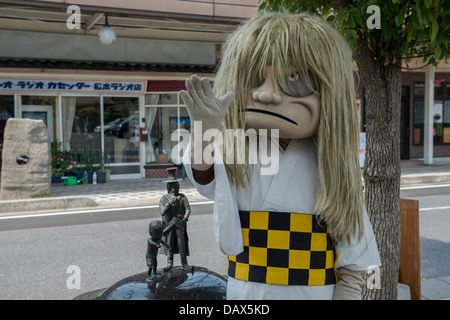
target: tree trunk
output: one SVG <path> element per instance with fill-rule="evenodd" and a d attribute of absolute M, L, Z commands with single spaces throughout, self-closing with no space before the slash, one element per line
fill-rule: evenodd
<path fill-rule="evenodd" d="M 374 59 L 374 55 L 377 54 L 377 43 L 371 42 L 372 49 L 369 49 L 368 41 L 359 30 L 358 34 L 357 47 L 354 54 L 365 89 L 366 139 L 366 151 L 364 169 L 366 207 L 375 235 L 381 259 L 381 272 L 376 274 L 382 277 L 375 281 L 380 284 L 379 289 L 373 289 L 374 286 L 366 286 L 363 290 L 363 299 L 384 299 L 393 300 L 397 299 L 397 289 L 399 269 L 400 234 L 400 179 L 401 175 L 400 156 L 400 123 L 401 101 L 401 61 L 385 63 Z M 348 0 L 335 0 L 335 6 L 337 10 L 342 10 L 352 3 Z M 371 276 L 368 271 L 366 277 Z M 376 29 L 371 32 L 378 32 Z"/>
<path fill-rule="evenodd" d="M 401 174 L 400 157 L 400 121 L 401 99 L 401 70 L 399 65 L 390 63 L 386 64 L 374 61 L 373 56 L 366 48 L 359 46 L 355 53 L 356 60 L 364 83 L 365 93 L 366 128 L 367 140 L 364 170 L 366 206 L 369 218 L 372 224 L 381 258 L 379 289 L 364 287 L 363 294 L 364 299 L 380 299 L 393 300 L 397 299 L 397 290 L 399 271 L 400 232 L 400 178 Z"/>

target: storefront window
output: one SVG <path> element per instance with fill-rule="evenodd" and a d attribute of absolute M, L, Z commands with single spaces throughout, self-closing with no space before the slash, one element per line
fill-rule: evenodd
<path fill-rule="evenodd" d="M 445 94 L 448 90 L 444 87 L 444 83 L 440 83 L 434 86 L 434 91 L 435 99 L 432 107 L 433 127 L 433 137 L 435 145 L 450 144 L 450 97 Z M 414 112 L 413 145 L 423 145 L 424 139 L 424 124 L 425 114 L 424 91 L 424 83 L 415 83 L 414 88 Z"/>
<path fill-rule="evenodd" d="M 414 86 L 414 96 L 419 97 L 424 97 L 425 93 L 425 88 L 424 83 L 415 83 Z"/>
<path fill-rule="evenodd" d="M 6 122 L 9 118 L 14 117 L 14 96 L 12 95 L 0 95 L 0 154 L 1 152 L 3 143 L 4 131 L 6 124 Z"/>
<path fill-rule="evenodd" d="M 104 104 L 104 124 L 103 128 L 104 132 L 104 147 L 105 153 L 112 164 L 125 163 L 140 163 L 140 155 L 139 126 L 140 122 L 139 113 L 139 98 L 135 97 L 104 97 L 103 106 Z M 97 129 L 100 133 L 100 128 Z"/>
<path fill-rule="evenodd" d="M 145 163 L 163 163 L 174 162 L 171 158 L 172 150 L 178 143 L 178 140 L 172 139 L 172 133 L 177 129 L 181 129 L 190 132 L 190 119 L 188 113 L 181 100 L 178 93 L 154 93 L 145 96 L 145 125 L 149 130 L 149 137 L 146 143 Z"/>
<path fill-rule="evenodd" d="M 139 99 L 135 97 L 103 97 L 103 135 L 101 120 L 101 97 L 77 96 L 64 96 L 61 98 L 63 145 L 63 149 L 71 151 L 73 159 L 84 168 L 91 168 L 95 170 L 102 163 L 108 165 L 131 163 L 139 163 Z M 120 167 L 112 167 L 113 173 L 134 173 L 139 172 L 139 166 L 130 171 Z"/>
<path fill-rule="evenodd" d="M 423 141 L 424 137 L 423 135 L 424 125 L 424 101 L 416 101 L 418 100 L 414 101 L 413 110 L 414 114 L 413 115 L 414 122 L 413 135 L 413 143 L 416 145 L 423 145 Z"/>
<path fill-rule="evenodd" d="M 30 96 L 24 95 L 22 97 L 21 110 L 21 114 L 22 118 L 27 118 L 31 119 L 42 120 L 46 124 L 48 128 L 51 141 L 53 141 L 56 136 L 57 110 L 55 109 L 57 96 Z"/>
<path fill-rule="evenodd" d="M 450 99 L 444 102 L 443 111 L 443 120 L 444 118 L 443 124 L 444 128 L 443 129 L 443 143 L 446 144 L 450 143 Z"/>
<path fill-rule="evenodd" d="M 62 120 L 63 149 L 71 151 L 73 160 L 80 164 L 84 165 L 86 169 L 91 169 L 93 165 L 97 165 L 99 161 L 98 159 L 101 153 L 101 137 L 100 133 L 97 129 L 100 124 L 100 97 L 68 97 L 64 96 L 61 98 Z"/>

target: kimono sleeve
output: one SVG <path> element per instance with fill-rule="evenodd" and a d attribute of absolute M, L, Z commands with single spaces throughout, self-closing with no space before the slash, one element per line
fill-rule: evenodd
<path fill-rule="evenodd" d="M 199 183 L 194 179 L 193 170 L 191 166 L 190 153 L 190 147 L 191 149 L 190 142 L 189 143 L 183 155 L 183 159 L 182 161 L 186 171 L 186 173 L 189 179 L 192 183 L 193 185 L 201 195 L 211 200 L 214 200 L 215 188 L 216 188 L 215 179 L 213 180 L 209 183 L 205 185 L 203 185 Z"/>
<path fill-rule="evenodd" d="M 202 185 L 195 181 L 190 163 L 190 146 L 189 144 L 183 157 L 183 163 L 185 167 L 187 175 L 199 193 L 209 199 L 214 200 L 214 206 L 213 223 L 215 239 L 223 253 L 227 255 L 237 255 L 243 251 L 243 241 L 240 221 L 238 207 L 236 201 L 236 190 L 230 185 L 222 159 L 221 151 L 215 146 L 214 153 L 215 151 L 214 176 L 214 180 L 208 184 Z"/>
<path fill-rule="evenodd" d="M 347 240 L 336 244 L 336 254 L 335 269 L 342 267 L 352 270 L 368 270 L 369 268 L 382 265 L 381 263 L 375 237 L 373 231 L 370 221 L 367 214 L 366 209 L 364 209 L 364 232 L 361 241 L 357 241 L 355 238 L 351 239 L 350 244 Z"/>

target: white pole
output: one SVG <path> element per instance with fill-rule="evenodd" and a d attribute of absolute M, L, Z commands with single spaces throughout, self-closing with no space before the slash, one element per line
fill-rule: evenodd
<path fill-rule="evenodd" d="M 424 124 L 424 165 L 433 165 L 433 130 L 434 126 L 433 117 L 432 111 L 434 102 L 434 65 L 430 64 L 426 66 L 425 77 L 425 101 Z"/>
<path fill-rule="evenodd" d="M 100 95 L 100 118 L 101 136 L 101 151 L 103 155 L 104 153 L 105 146 L 104 135 L 104 96 L 102 95 Z"/>
<path fill-rule="evenodd" d="M 62 97 L 60 92 L 58 95 L 58 102 L 59 124 L 59 139 L 58 139 L 61 143 L 61 150 L 62 152 L 64 143 L 63 145 L 64 140 L 62 122 L 63 119 L 62 114 Z M 69 147 L 70 145 L 70 141 L 68 141 Z"/>

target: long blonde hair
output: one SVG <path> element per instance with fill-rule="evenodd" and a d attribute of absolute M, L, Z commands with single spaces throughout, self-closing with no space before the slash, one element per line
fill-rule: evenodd
<path fill-rule="evenodd" d="M 286 76 L 298 71 L 302 79 L 308 79 L 310 74 L 316 86 L 315 92 L 320 96 L 321 111 L 318 133 L 313 139 L 317 144 L 319 184 L 314 211 L 325 221 L 334 239 L 338 241 L 356 236 L 362 237 L 363 227 L 363 201 L 361 175 L 359 164 L 358 149 L 359 132 L 358 127 L 351 50 L 340 34 L 321 18 L 306 14 L 264 13 L 253 18 L 240 26 L 224 43 L 222 59 L 215 80 L 214 89 L 216 96 L 221 96 L 231 90 L 236 94 L 220 129 L 245 129 L 245 112 L 240 112 L 251 103 L 251 94 L 258 80 L 264 77 L 267 66 L 271 66 L 277 90 L 284 89 Z M 251 173 L 251 166 L 226 164 L 227 173 L 230 180 L 236 187 L 245 187 Z"/>

